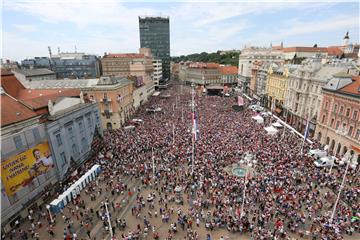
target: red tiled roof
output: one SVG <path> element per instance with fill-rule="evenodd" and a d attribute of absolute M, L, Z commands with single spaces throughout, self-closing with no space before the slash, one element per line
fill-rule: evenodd
<path fill-rule="evenodd" d="M 189 68 L 201 68 L 214 69 L 218 69 L 220 65 L 217 63 L 209 63 L 198 62 L 194 63 L 191 63 L 189 64 Z"/>
<path fill-rule="evenodd" d="M 15 99 L 12 98 L 5 94 L 1 94 L 1 127 L 3 127 L 13 123 L 15 123 L 29 119 L 34 117 L 38 115 L 38 114 L 25 106 L 21 103 Z"/>
<path fill-rule="evenodd" d="M 272 50 L 282 50 L 283 48 L 284 47 L 280 45 L 278 46 L 274 46 L 273 45 Z"/>
<path fill-rule="evenodd" d="M 340 92 L 348 93 L 358 95 L 360 96 L 360 76 L 353 76 L 352 78 L 353 82 L 338 90 Z"/>
<path fill-rule="evenodd" d="M 4 68 L 1 68 L 1 77 L 11 75 L 12 75 L 14 74 L 10 71 Z"/>
<path fill-rule="evenodd" d="M 219 69 L 220 73 L 224 75 L 234 75 L 238 74 L 238 68 L 235 66 L 220 66 Z"/>
<path fill-rule="evenodd" d="M 75 89 L 64 89 L 60 90 L 56 89 L 38 89 L 34 90 L 30 89 L 26 89 L 14 75 L 2 71 L 1 85 L 4 90 L 7 93 L 1 94 L 1 126 L 3 126 L 22 121 L 48 112 L 47 106 L 49 100 L 54 102 L 58 99 L 62 97 L 66 97 L 79 96 L 81 90 Z"/>
<path fill-rule="evenodd" d="M 333 46 L 335 47 L 329 47 L 327 48 L 327 52 L 329 56 L 340 56 L 344 53 L 343 52 L 339 47 Z"/>
<path fill-rule="evenodd" d="M 5 91 L 5 92 L 14 97 L 16 97 L 19 91 L 24 90 L 25 88 L 12 73 L 11 74 L 3 75 L 1 77 L 1 86 Z"/>
<path fill-rule="evenodd" d="M 68 97 L 79 96 L 80 92 L 80 90 L 76 89 L 64 89 L 60 90 L 54 89 L 41 89 L 31 90 L 27 89 L 19 92 L 17 98 L 29 106 L 36 110 L 40 108 L 47 107 L 49 99 L 50 100 L 54 102 L 59 98 L 62 97 Z"/>
<path fill-rule="evenodd" d="M 288 47 L 286 48 L 282 48 L 283 52 L 327 52 L 327 48 L 323 47 L 315 47 L 317 48 L 313 47 Z"/>
<path fill-rule="evenodd" d="M 144 58 L 145 56 L 144 54 L 130 53 L 127 53 L 123 54 L 109 54 L 104 56 L 104 58 Z"/>

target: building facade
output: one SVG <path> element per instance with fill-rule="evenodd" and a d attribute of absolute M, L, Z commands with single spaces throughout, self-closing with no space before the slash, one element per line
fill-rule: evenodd
<path fill-rule="evenodd" d="M 268 100 L 266 92 L 266 88 L 267 82 L 268 72 L 270 68 L 276 69 L 280 67 L 281 66 L 275 63 L 265 62 L 261 64 L 261 65 L 256 71 L 255 90 L 254 94 L 251 96 L 260 102 L 262 106 L 268 106 Z"/>
<path fill-rule="evenodd" d="M 348 151 L 352 149 L 352 146 L 359 147 L 360 143 L 360 76 L 352 77 L 343 75 L 342 77 L 335 77 L 328 82 L 322 89 L 323 97 L 318 117 L 318 124 L 317 122 L 315 137 L 321 143 L 329 146 L 329 151 L 338 156 L 343 156 Z M 360 163 L 360 153 L 355 151 L 357 162 Z"/>
<path fill-rule="evenodd" d="M 287 67 L 282 66 L 277 68 L 273 68 L 271 65 L 268 72 L 266 88 L 266 93 L 268 100 L 268 104 L 266 107 L 275 111 L 276 113 L 281 114 L 283 110 L 286 97 L 286 92 L 288 84 L 289 72 L 289 68 Z"/>
<path fill-rule="evenodd" d="M 165 80 L 170 78 L 170 38 L 169 21 L 169 17 L 139 17 L 140 46 L 142 48 L 150 48 L 153 55 L 155 59 L 161 59 L 162 63 L 162 75 Z"/>
<path fill-rule="evenodd" d="M 25 88 L 11 72 L 1 71 L 1 100 L 2 104 L 1 113 L 1 170 L 1 199 L 2 231 L 7 232 L 13 228 L 16 220 L 27 217 L 30 209 L 36 210 L 54 194 L 58 188 L 58 183 L 64 179 L 65 168 L 59 168 L 71 163 L 70 155 L 63 155 L 69 150 L 66 146 L 72 143 L 72 136 L 67 132 L 60 135 L 61 131 L 67 131 L 64 127 L 68 123 L 82 117 L 86 117 L 83 124 L 87 124 L 89 115 L 93 117 L 93 124 L 101 127 L 99 119 L 93 113 L 98 111 L 96 104 L 88 104 L 82 103 L 79 97 L 79 91 L 70 89 L 42 89 L 30 90 Z M 79 159 L 83 162 L 87 159 L 90 146 L 83 151 L 81 147 L 75 160 Z M 92 141 L 91 134 L 96 131 L 84 125 L 87 136 L 86 142 Z M 74 132 L 79 130 L 74 124 Z M 103 133 L 99 127 L 97 132 Z M 55 105 L 49 104 L 55 102 Z"/>
<path fill-rule="evenodd" d="M 239 86 L 244 93 L 250 94 L 250 84 L 252 73 L 253 63 L 259 61 L 264 62 L 269 62 L 282 63 L 284 62 L 282 52 L 279 50 L 275 50 L 272 48 L 251 47 L 247 47 L 242 50 L 239 59 L 238 73 L 239 77 L 238 82 Z"/>
<path fill-rule="evenodd" d="M 215 63 L 191 63 L 186 69 L 186 82 L 190 83 L 201 84 L 199 85 L 217 84 L 221 83 L 221 81 L 219 69 L 219 64 Z"/>
<path fill-rule="evenodd" d="M 284 58 L 287 61 L 295 59 L 301 59 L 310 58 L 316 56 L 320 58 L 326 58 L 328 54 L 328 51 L 326 47 L 288 47 L 282 49 Z"/>
<path fill-rule="evenodd" d="M 152 64 L 153 62 L 153 80 L 155 88 L 157 88 L 158 87 L 160 82 L 162 79 L 162 63 L 161 59 L 153 59 Z"/>
<path fill-rule="evenodd" d="M 86 99 L 90 101 L 99 103 L 99 107 L 101 119 L 102 124 L 104 129 L 112 130 L 120 128 L 130 117 L 134 111 L 133 102 L 133 82 L 127 79 L 118 77 L 101 77 L 97 84 L 93 86 L 84 88 L 82 90 Z"/>
<path fill-rule="evenodd" d="M 38 69 L 16 69 L 12 71 L 17 79 L 21 81 L 20 82 L 26 86 L 30 82 L 35 81 L 54 80 L 56 79 L 56 73 L 48 69 L 44 68 Z"/>
<path fill-rule="evenodd" d="M 58 180 L 62 181 L 69 177 L 75 171 L 88 159 L 95 153 L 91 151 L 91 146 L 93 141 L 96 136 L 102 136 L 103 133 L 98 103 L 92 102 L 85 102 L 83 98 L 71 98 L 63 98 L 55 103 L 49 102 L 49 114 L 48 121 L 46 124 L 46 129 L 53 156 L 56 159 L 55 164 L 57 176 Z"/>
<path fill-rule="evenodd" d="M 58 55 L 51 55 L 51 58 L 45 57 L 36 57 L 33 59 L 26 59 L 21 62 L 21 67 L 25 69 L 47 68 L 55 72 L 58 79 L 68 78 L 72 79 L 95 78 L 101 76 L 101 68 L 99 60 L 96 55 L 90 55 L 83 53 L 73 52 L 75 53 L 60 53 L 59 51 Z"/>
<path fill-rule="evenodd" d="M 102 70 L 104 76 L 113 76 L 127 78 L 125 77 L 134 76 L 141 77 L 145 83 L 152 80 L 153 72 L 153 60 L 151 54 L 150 49 L 146 48 L 142 48 L 139 53 L 112 54 L 106 54 L 101 60 Z"/>
<path fill-rule="evenodd" d="M 287 93 L 287 98 L 285 102 L 285 107 L 288 111 L 288 119 L 291 125 L 301 132 L 305 131 L 304 130 L 309 116 L 310 120 L 309 131 L 311 137 L 314 135 L 317 119 L 319 109 L 322 98 L 321 90 L 325 85 L 333 76 L 342 72 L 347 72 L 350 68 L 354 68 L 347 61 L 343 62 L 339 60 L 334 61 L 323 64 L 321 63 L 321 59 L 313 59 L 309 58 L 302 63 L 294 72 L 290 74 L 290 78 Z"/>
<path fill-rule="evenodd" d="M 224 84 L 232 84 L 230 85 L 237 83 L 238 77 L 238 68 L 235 66 L 219 66 L 220 80 L 221 83 Z"/>

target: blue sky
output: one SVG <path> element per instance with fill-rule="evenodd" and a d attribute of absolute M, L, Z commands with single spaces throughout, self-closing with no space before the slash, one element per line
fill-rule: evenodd
<path fill-rule="evenodd" d="M 313 46 L 316 42 L 319 46 L 340 45 L 346 31 L 350 31 L 350 42 L 359 43 L 359 2 L 351 2 L 343 3 L 336 1 L 331 2 L 291 1 L 284 2 L 276 1 L 231 1 L 226 2 L 206 1 L 193 2 L 189 1 L 179 1 L 175 2 L 163 1 L 132 2 L 128 1 L 104 0 L 4 0 L 2 14 L 2 57 L 7 59 L 18 60 L 30 57 L 48 55 L 47 47 L 50 45 L 54 54 L 59 46 L 61 51 L 73 51 L 76 44 L 78 51 L 100 55 L 106 52 L 116 53 L 137 52 L 139 47 L 138 15 L 170 16 L 170 26 L 171 56 L 207 51 L 209 52 L 224 49 L 240 49 L 246 45 L 269 46 L 271 42 L 275 45 L 279 45 L 281 41 L 287 46 Z"/>

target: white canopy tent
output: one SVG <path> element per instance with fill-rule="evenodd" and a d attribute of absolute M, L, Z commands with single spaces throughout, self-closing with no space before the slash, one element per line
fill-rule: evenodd
<path fill-rule="evenodd" d="M 281 128 L 284 126 L 278 122 L 276 122 L 271 125 L 277 128 Z"/>
<path fill-rule="evenodd" d="M 279 131 L 277 129 L 272 126 L 271 126 L 264 128 L 267 132 L 269 135 L 274 135 Z"/>
<path fill-rule="evenodd" d="M 264 118 L 259 115 L 257 115 L 251 118 L 257 121 L 257 123 L 259 123 L 260 124 L 264 122 Z"/>

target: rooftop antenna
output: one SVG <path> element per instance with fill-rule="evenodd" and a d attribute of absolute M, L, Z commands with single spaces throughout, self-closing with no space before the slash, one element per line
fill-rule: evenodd
<path fill-rule="evenodd" d="M 77 53 L 77 49 L 75 44 L 75 53 Z"/>
<path fill-rule="evenodd" d="M 48 50 L 50 58 L 52 58 L 52 55 L 51 48 L 52 47 L 48 46 Z"/>
<path fill-rule="evenodd" d="M 60 55 L 60 47 L 58 47 L 58 55 Z"/>

